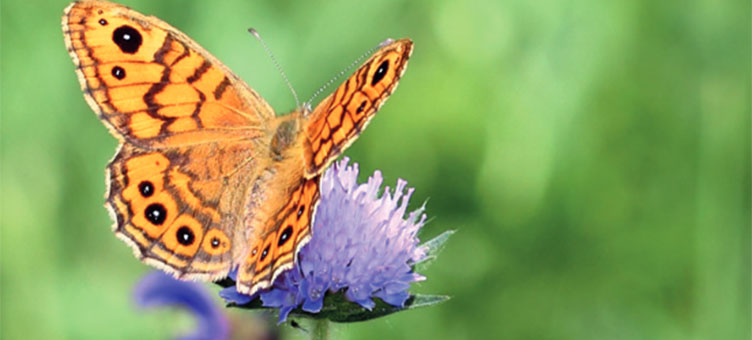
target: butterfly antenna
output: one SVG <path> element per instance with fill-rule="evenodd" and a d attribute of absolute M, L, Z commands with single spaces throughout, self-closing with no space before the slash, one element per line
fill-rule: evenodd
<path fill-rule="evenodd" d="M 363 54 L 354 61 L 347 67 L 338 73 L 338 74 L 328 81 L 313 94 L 311 98 L 304 103 L 305 107 L 310 110 L 311 104 L 315 98 L 323 92 L 332 84 L 338 79 L 344 75 L 356 66 L 360 64 L 362 60 L 371 55 L 376 50 L 393 42 L 393 39 L 386 39 L 378 45 L 370 49 Z"/>
<path fill-rule="evenodd" d="M 269 48 L 260 35 L 254 28 L 249 28 L 248 31 L 250 33 L 260 42 L 284 80 L 286 84 L 292 93 L 294 97 L 296 103 L 296 107 L 299 108 L 301 107 L 297 94 L 289 80 L 279 64 Z"/>

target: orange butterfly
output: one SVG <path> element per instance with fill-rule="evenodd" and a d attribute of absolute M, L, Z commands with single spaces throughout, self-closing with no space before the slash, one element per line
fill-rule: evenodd
<path fill-rule="evenodd" d="M 62 22 L 66 46 L 73 60 L 86 101 L 120 142 L 116 154 L 107 167 L 106 205 L 112 216 L 116 235 L 130 245 L 139 259 L 180 278 L 214 280 L 226 277 L 231 269 L 238 267 L 237 286 L 240 292 L 250 294 L 270 286 L 277 276 L 295 263 L 298 250 L 310 239 L 312 222 L 319 195 L 319 179 L 325 168 L 354 141 L 396 86 L 406 67 L 412 48 L 411 40 L 390 41 L 377 51 L 345 82 L 311 111 L 305 107 L 279 117 L 259 95 L 219 61 L 186 35 L 155 17 L 143 15 L 124 6 L 102 1 L 74 2 L 65 9 Z"/>

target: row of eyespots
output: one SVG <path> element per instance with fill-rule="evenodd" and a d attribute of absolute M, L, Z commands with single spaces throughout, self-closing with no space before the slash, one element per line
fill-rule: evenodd
<path fill-rule="evenodd" d="M 285 228 L 279 235 L 277 243 L 277 248 L 280 248 L 290 240 L 295 230 L 293 224 L 288 224 Z M 309 181 L 300 188 L 298 200 L 303 202 L 306 191 L 311 190 L 318 190 L 318 186 L 314 185 L 313 189 L 308 187 L 308 184 L 313 183 Z M 300 224 L 300 220 L 306 211 L 307 207 L 305 203 L 299 202 L 298 209 L 297 209 L 295 218 L 298 225 Z M 270 245 L 267 245 L 261 255 L 259 261 L 263 262 L 268 254 Z M 255 249 L 253 254 L 255 256 Z"/>
<path fill-rule="evenodd" d="M 284 245 L 288 241 L 289 241 L 294 231 L 294 225 L 288 224 L 286 228 L 279 234 L 277 245 L 278 248 Z M 271 244 L 267 244 L 260 256 L 259 261 L 260 262 L 264 261 L 269 254 Z M 301 204 L 298 209 L 297 214 L 298 219 L 302 216 L 305 211 L 305 205 Z M 251 250 L 251 255 L 254 256 L 258 253 L 258 248 Z"/>
<path fill-rule="evenodd" d="M 306 227 L 309 220 L 304 221 L 300 219 L 305 215 L 310 203 L 315 203 L 318 192 L 318 178 L 305 181 L 291 197 L 290 205 L 295 208 L 290 215 L 286 215 L 283 220 L 287 225 L 277 233 L 272 235 L 263 241 L 259 246 L 252 249 L 244 264 L 245 272 L 250 274 L 261 275 L 275 265 L 274 263 L 266 263 L 264 262 L 270 254 L 272 243 L 276 236 L 277 245 L 275 249 L 280 249 L 291 240 L 295 240 L 296 230 L 297 227 Z M 257 276 L 252 280 L 259 280 Z M 288 211 L 286 207 L 284 211 Z M 263 250 L 259 249 L 263 246 Z M 273 258 L 271 261 L 277 260 Z"/>
<path fill-rule="evenodd" d="M 163 205 L 159 203 L 152 203 L 146 207 L 144 213 L 147 220 L 156 226 L 160 226 L 167 220 L 167 211 Z M 190 227 L 185 225 L 180 227 L 176 231 L 176 239 L 178 243 L 184 246 L 192 246 L 196 241 L 196 235 Z M 211 252 L 216 253 L 220 246 L 224 248 L 228 248 L 229 244 L 225 235 L 220 230 L 211 230 L 217 234 L 212 236 L 209 242 L 209 246 L 212 250 Z M 154 194 L 154 186 L 152 182 L 148 181 L 141 181 L 138 186 L 140 194 L 146 199 Z"/>

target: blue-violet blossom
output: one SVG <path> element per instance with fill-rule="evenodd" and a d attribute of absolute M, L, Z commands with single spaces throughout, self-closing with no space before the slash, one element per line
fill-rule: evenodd
<path fill-rule="evenodd" d="M 195 316 L 198 326 L 194 333 L 183 336 L 179 339 L 190 340 L 228 339 L 230 330 L 228 321 L 224 315 L 203 285 L 197 283 L 178 280 L 160 271 L 155 271 L 148 274 L 137 283 L 134 290 L 134 299 L 137 304 L 142 307 L 169 306 L 179 307 L 187 309 Z"/>
<path fill-rule="evenodd" d="M 314 220 L 312 239 L 299 252 L 298 262 L 295 267 L 279 276 L 270 289 L 251 296 L 239 294 L 234 286 L 223 289 L 220 294 L 226 301 L 240 305 L 246 304 L 260 295 L 264 306 L 279 308 L 279 323 L 284 322 L 291 311 L 300 306 L 305 312 L 318 313 L 322 308 L 325 293 L 346 289 L 345 298 L 369 310 L 375 307 L 374 296 L 393 306 L 403 307 L 409 296 L 408 289 L 411 282 L 422 281 L 425 277 L 414 272 L 413 265 L 426 257 L 426 248 L 418 245 L 417 233 L 425 222 L 424 206 L 412 212 L 405 218 L 408 202 L 413 192 L 412 188 L 406 188 L 406 181 L 399 179 L 393 194 L 387 186 L 379 198 L 383 177 L 377 170 L 365 184 L 357 185 L 358 167 L 356 163 L 348 165 L 349 160 L 345 158 L 328 169 L 323 175 L 320 188 L 321 196 Z"/>

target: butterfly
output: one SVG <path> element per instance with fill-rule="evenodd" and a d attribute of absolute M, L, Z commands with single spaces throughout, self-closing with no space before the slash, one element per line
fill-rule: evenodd
<path fill-rule="evenodd" d="M 386 42 L 331 94 L 311 110 L 305 105 L 288 114 L 278 116 L 262 97 L 188 36 L 155 17 L 144 15 L 121 5 L 103 1 L 72 2 L 64 11 L 62 22 L 65 44 L 74 62 L 85 100 L 119 142 L 116 153 L 106 168 L 106 206 L 111 214 L 115 234 L 131 247 L 140 260 L 182 279 L 214 281 L 225 277 L 236 268 L 238 292 L 249 294 L 270 287 L 277 276 L 295 264 L 298 251 L 311 238 L 321 174 L 359 135 L 379 108 L 395 89 L 406 67 L 413 45 L 409 39 Z"/>

